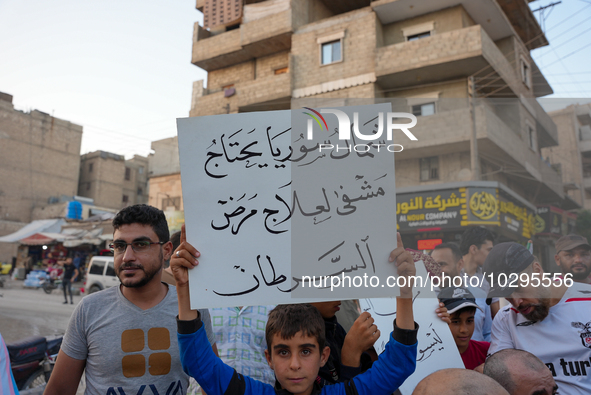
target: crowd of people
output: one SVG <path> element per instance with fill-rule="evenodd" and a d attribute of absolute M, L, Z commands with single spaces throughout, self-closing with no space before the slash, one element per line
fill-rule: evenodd
<path fill-rule="evenodd" d="M 122 209 L 113 220 L 114 233 L 112 246 L 116 271 L 122 285 L 84 297 L 72 315 L 55 368 L 45 391 L 48 395 L 75 394 L 84 371 L 87 394 L 182 394 L 196 390 L 196 384 L 188 385 L 191 376 L 206 394 L 393 394 L 416 369 L 418 325 L 414 321 L 411 281 L 399 291 L 396 317 L 391 327 L 378 329 L 369 313 L 360 313 L 348 328 L 343 328 L 336 317 L 341 301 L 291 305 L 239 306 L 230 308 L 190 310 L 188 272 L 199 264 L 200 252 L 186 240 L 184 229 L 172 243 L 163 212 L 144 204 Z M 436 247 L 429 258 L 437 264 L 436 275 L 478 277 L 479 287 L 467 283 L 440 288 L 433 308 L 448 325 L 466 369 L 446 369 L 445 365 L 419 382 L 412 394 L 562 394 L 591 394 L 591 247 L 585 238 L 577 235 L 564 236 L 556 242 L 556 265 L 562 269 L 562 276 L 550 275 L 526 247 L 514 242 L 495 244 L 495 236 L 485 228 L 473 227 L 464 234 L 459 245 L 449 242 Z M 415 261 L 398 236 L 397 246 L 391 253 L 392 273 L 409 279 L 416 274 Z M 384 352 L 378 356 L 373 347 L 382 329 L 392 333 Z M 495 281 L 503 277 L 517 277 L 517 282 Z M 503 297 L 509 304 L 501 307 Z"/>

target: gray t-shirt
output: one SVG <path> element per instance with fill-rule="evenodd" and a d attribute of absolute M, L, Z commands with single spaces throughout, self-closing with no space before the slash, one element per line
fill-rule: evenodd
<path fill-rule="evenodd" d="M 124 297 L 119 286 L 113 287 L 84 297 L 76 308 L 71 318 L 61 347 L 64 353 L 72 358 L 86 361 L 86 395 L 152 394 L 184 394 L 188 385 L 188 377 L 182 369 L 177 341 L 177 332 L 176 317 L 178 313 L 178 306 L 176 288 L 170 284 L 166 297 L 157 305 L 147 310 L 142 310 Z M 208 339 L 212 345 L 215 341 L 208 309 L 199 310 L 204 323 Z"/>

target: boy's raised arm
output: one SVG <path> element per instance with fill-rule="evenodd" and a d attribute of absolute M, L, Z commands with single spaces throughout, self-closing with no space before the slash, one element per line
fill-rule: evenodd
<path fill-rule="evenodd" d="M 193 246 L 186 241 L 185 225 L 182 225 L 179 247 L 174 252 L 170 261 L 170 267 L 176 283 L 179 311 L 179 320 L 186 321 L 197 319 L 198 315 L 197 310 L 191 310 L 190 305 L 190 299 L 188 277 L 188 270 L 198 265 L 198 258 L 200 254 Z"/>
<path fill-rule="evenodd" d="M 413 301 L 412 286 L 412 277 L 416 276 L 416 269 L 411 255 L 404 248 L 401 238 L 400 233 L 397 233 L 397 248 L 390 253 L 389 261 L 394 262 L 397 268 L 398 277 L 406 277 L 406 286 L 400 288 L 400 295 L 397 300 L 396 326 L 401 329 L 414 330 L 415 328 L 414 318 L 412 306 Z"/>

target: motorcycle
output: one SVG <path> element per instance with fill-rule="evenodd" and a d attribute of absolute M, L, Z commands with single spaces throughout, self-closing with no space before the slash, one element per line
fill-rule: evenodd
<path fill-rule="evenodd" d="M 32 336 L 11 344 L 6 344 L 10 358 L 12 372 L 16 383 L 19 390 L 23 390 L 43 386 L 48 382 L 63 340 L 63 336 L 57 336 L 52 338 L 48 338 L 39 336 Z"/>
<path fill-rule="evenodd" d="M 46 294 L 50 294 L 53 290 L 58 288 L 62 285 L 62 280 L 58 278 L 57 279 L 49 278 L 48 278 L 41 281 L 41 286 Z"/>

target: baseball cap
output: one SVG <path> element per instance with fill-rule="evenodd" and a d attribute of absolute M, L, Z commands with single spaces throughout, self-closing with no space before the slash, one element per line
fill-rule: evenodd
<path fill-rule="evenodd" d="M 564 251 L 568 251 L 581 246 L 591 249 L 591 247 L 588 243 L 587 239 L 582 236 L 574 234 L 570 234 L 561 237 L 557 240 L 555 244 L 556 252 Z"/>
<path fill-rule="evenodd" d="M 515 273 L 519 273 L 533 263 L 534 257 L 526 247 L 514 242 L 506 242 L 495 245 L 487 256 L 483 267 L 483 271 L 486 279 L 490 282 L 490 276 L 492 273 L 493 279 L 488 295 L 487 304 L 490 304 L 491 298 L 496 297 L 506 297 L 515 291 L 515 286 L 510 286 L 510 284 L 515 284 L 515 282 L 511 281 L 510 274 Z M 502 281 L 498 281 L 500 273 L 507 275 Z"/>
<path fill-rule="evenodd" d="M 440 290 L 439 297 L 440 301 L 444 304 L 450 314 L 451 314 L 463 308 L 468 307 L 475 307 L 483 311 L 476 303 L 474 295 L 466 288 L 462 287 L 447 287 Z"/>

